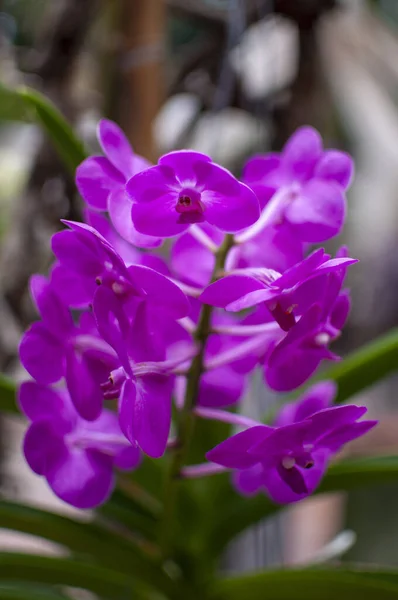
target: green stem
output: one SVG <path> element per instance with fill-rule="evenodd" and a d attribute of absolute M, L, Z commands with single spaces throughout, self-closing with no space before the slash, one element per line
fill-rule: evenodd
<path fill-rule="evenodd" d="M 183 407 L 180 412 L 177 427 L 177 440 L 173 450 L 170 467 L 167 477 L 165 488 L 163 518 L 161 532 L 161 546 L 164 558 L 168 556 L 170 540 L 173 530 L 174 513 L 177 500 L 178 484 L 181 470 L 185 462 L 193 429 L 194 419 L 195 417 L 193 411 L 197 401 L 200 379 L 204 369 L 204 356 L 206 344 L 211 328 L 211 318 L 213 307 L 208 305 L 202 305 L 198 325 L 194 334 L 194 339 L 199 347 L 198 353 L 192 361 L 187 377 L 187 385 Z M 228 252 L 233 245 L 233 236 L 227 234 L 217 253 L 215 265 L 211 281 L 215 281 L 223 268 Z"/>

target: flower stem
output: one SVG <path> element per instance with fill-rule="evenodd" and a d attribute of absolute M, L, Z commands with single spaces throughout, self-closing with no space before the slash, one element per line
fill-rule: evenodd
<path fill-rule="evenodd" d="M 197 402 L 200 379 L 204 369 L 204 358 L 206 342 L 211 332 L 211 318 L 213 307 L 204 304 L 201 309 L 197 327 L 193 335 L 198 348 L 198 353 L 193 359 L 187 375 L 187 383 L 184 404 L 179 414 L 175 448 L 169 449 L 172 453 L 170 466 L 166 481 L 164 495 L 164 507 L 160 541 L 163 555 L 166 559 L 169 553 L 170 540 L 173 533 L 175 513 L 178 494 L 178 481 L 181 475 L 181 470 L 184 465 L 189 447 L 189 443 L 192 435 L 195 416 L 193 410 Z M 218 272 L 223 268 L 228 252 L 233 244 L 233 235 L 226 235 L 224 240 L 217 252 L 212 281 L 216 280 Z"/>
<path fill-rule="evenodd" d="M 225 410 L 197 407 L 195 410 L 195 415 L 201 418 L 206 419 L 214 420 L 235 425 L 239 427 L 248 428 L 257 426 L 263 424 L 260 422 L 245 416 L 239 414 L 226 411 Z"/>

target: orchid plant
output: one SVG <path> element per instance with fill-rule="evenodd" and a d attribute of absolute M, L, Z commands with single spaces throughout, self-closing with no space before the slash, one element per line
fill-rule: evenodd
<path fill-rule="evenodd" d="M 135 156 L 118 125 L 103 119 L 98 127 L 98 139 L 105 156 L 88 157 L 77 169 L 76 184 L 87 204 L 86 223 L 65 222 L 67 229 L 54 235 L 51 244 L 56 259 L 49 278 L 37 274 L 31 278 L 31 293 L 41 317 L 25 334 L 19 347 L 22 364 L 34 380 L 22 384 L 19 394 L 21 408 L 31 422 L 24 441 L 25 457 L 33 471 L 46 478 L 56 496 L 78 508 L 92 508 L 106 501 L 113 489 L 113 469 L 138 469 L 141 453 L 156 460 L 168 452 L 171 456 L 170 488 L 177 477 L 206 477 L 224 468 L 232 471 L 234 484 L 242 494 L 265 493 L 275 502 L 286 503 L 301 500 L 313 492 L 322 479 L 331 457 L 346 443 L 372 429 L 376 421 L 358 421 L 367 408 L 355 406 L 330 407 L 333 385 L 312 388 L 288 418 L 285 410 L 271 425 L 249 420 L 238 410 L 251 372 L 258 367 L 263 370 L 265 384 L 275 391 L 291 391 L 305 383 L 322 361 L 337 359 L 328 346 L 339 335 L 349 312 L 349 294 L 342 288 L 347 268 L 355 262 L 343 247 L 333 259 L 321 248 L 308 253 L 308 244 L 327 240 L 341 231 L 345 213 L 345 191 L 353 171 L 351 158 L 341 151 L 323 151 L 320 135 L 309 126 L 297 130 L 280 154 L 251 158 L 244 169 L 244 183 L 203 154 L 190 150 L 174 151 L 160 158 L 157 166 L 148 166 L 143 158 Z M 207 464 L 187 465 L 192 426 L 196 418 L 227 422 L 241 430 L 206 452 Z M 170 262 L 155 250 L 168 236 L 175 240 Z M 175 518 L 171 491 L 167 493 L 168 519 Z M 172 402 L 177 414 L 172 427 Z"/>
<path fill-rule="evenodd" d="M 350 310 L 350 295 L 344 284 L 347 272 L 358 261 L 342 246 L 333 258 L 320 245 L 341 233 L 346 215 L 346 191 L 353 177 L 353 160 L 344 151 L 324 149 L 319 132 L 306 125 L 295 132 L 281 152 L 256 156 L 247 161 L 240 180 L 202 153 L 191 150 L 170 151 L 154 165 L 134 153 L 121 129 L 112 121 L 102 120 L 98 126 L 98 140 L 103 153 L 80 160 L 76 170 L 76 185 L 84 201 L 84 222 L 63 221 L 64 227 L 51 238 L 54 261 L 47 275 L 32 275 L 29 292 L 40 316 L 22 336 L 19 351 L 21 363 L 30 377 L 19 386 L 18 405 L 29 422 L 22 447 L 28 465 L 63 502 L 90 513 L 91 524 L 52 514 L 52 525 L 43 536 L 68 547 L 70 558 L 24 559 L 22 579 L 45 586 L 50 598 L 69 597 L 64 586 L 85 588 L 104 598 L 178 598 L 233 599 L 244 594 L 251 599 L 263 598 L 271 584 L 270 598 L 329 598 L 331 579 L 333 595 L 350 588 L 354 580 L 364 594 L 372 580 L 379 598 L 398 598 L 398 576 L 361 579 L 355 570 L 271 572 L 224 579 L 219 576 L 219 560 L 230 541 L 244 529 L 288 504 L 302 501 L 315 492 L 355 487 L 358 461 L 335 459 L 345 445 L 375 428 L 377 421 L 365 418 L 366 406 L 339 403 L 349 397 L 343 384 L 358 367 L 358 358 L 348 359 L 348 370 L 323 370 L 315 382 L 308 382 L 320 365 L 340 358 L 329 348 L 341 334 Z M 264 393 L 294 392 L 260 421 L 245 415 L 242 406 L 252 400 L 250 383 L 254 372 L 261 372 Z M 40 535 L 41 529 L 31 524 L 46 518 L 46 512 L 30 508 L 25 520 L 11 519 L 14 528 Z M 0 562 L 0 576 L 7 581 L 17 578 L 6 574 L 17 564 L 5 556 Z M 364 353 L 359 364 L 365 369 L 381 355 Z M 55 576 L 47 581 L 53 564 Z M 397 475 L 389 470 L 386 479 Z"/>

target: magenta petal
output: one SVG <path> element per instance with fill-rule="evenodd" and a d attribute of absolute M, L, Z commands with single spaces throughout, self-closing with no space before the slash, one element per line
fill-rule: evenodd
<path fill-rule="evenodd" d="M 283 150 L 282 154 L 283 170 L 289 175 L 291 179 L 302 182 L 308 180 L 313 173 L 315 166 L 322 154 L 322 141 L 321 137 L 317 131 L 311 127 L 305 126 L 298 129 L 290 138 Z"/>
<path fill-rule="evenodd" d="M 134 265 L 128 268 L 131 279 L 138 288 L 143 289 L 146 295 L 146 301 L 151 303 L 159 311 L 166 312 L 170 318 L 179 319 L 188 315 L 190 309 L 190 305 L 186 296 L 179 287 L 162 274 L 148 267 L 141 265 Z"/>
<path fill-rule="evenodd" d="M 66 360 L 66 381 L 69 393 L 77 412 L 85 419 L 89 421 L 93 421 L 99 417 L 101 413 L 103 398 L 102 391 L 98 383 L 94 380 L 92 376 L 84 355 L 76 352 L 71 348 L 67 351 Z"/>
<path fill-rule="evenodd" d="M 313 179 L 304 186 L 300 194 L 285 210 L 285 216 L 290 223 L 295 226 L 296 232 L 304 242 L 318 243 L 324 241 L 338 234 L 344 223 L 346 211 L 346 204 L 344 196 L 340 187 L 333 183 L 329 183 L 319 179 Z"/>
<path fill-rule="evenodd" d="M 113 225 L 119 235 L 130 243 L 141 248 L 150 248 L 157 247 L 162 244 L 162 239 L 154 236 L 148 236 L 138 232 L 134 227 L 131 215 L 133 203 L 127 194 L 124 189 L 119 189 L 110 194 L 108 202 L 108 211 Z"/>
<path fill-rule="evenodd" d="M 229 304 L 238 300 L 243 296 L 259 290 L 264 290 L 264 285 L 255 278 L 245 275 L 229 275 L 218 280 L 207 287 L 200 296 L 199 298 L 202 303 L 223 308 Z"/>
<path fill-rule="evenodd" d="M 211 224 L 217 227 L 222 231 L 233 233 L 239 231 L 248 227 L 257 221 L 260 215 L 260 207 L 258 199 L 252 190 L 244 184 L 239 183 L 239 192 L 235 195 L 225 195 L 221 192 L 206 189 L 201 196 L 202 200 L 205 205 L 205 218 Z"/>
<path fill-rule="evenodd" d="M 314 304 L 305 312 L 296 324 L 276 347 L 269 358 L 270 364 L 277 364 L 279 361 L 283 361 L 287 349 L 292 349 L 293 346 L 302 342 L 303 337 L 313 330 L 320 322 L 322 311 L 322 307 L 318 304 Z"/>
<path fill-rule="evenodd" d="M 126 344 L 129 328 L 129 322 L 122 305 L 114 293 L 102 285 L 96 291 L 93 301 L 93 309 L 99 333 L 103 338 L 115 351 L 118 355 L 126 372 L 131 373 L 131 369 L 126 348 Z"/>
<path fill-rule="evenodd" d="M 134 435 L 142 451 L 153 458 L 159 458 L 164 454 L 169 434 L 171 422 L 171 397 L 173 386 L 173 378 L 165 376 L 155 375 L 148 375 L 140 378 L 137 382 L 137 395 L 134 407 L 133 422 Z"/>
<path fill-rule="evenodd" d="M 269 177 L 270 173 L 278 170 L 281 164 L 281 158 L 279 154 L 273 153 L 255 156 L 246 163 L 243 170 L 243 181 L 250 186 L 253 183 L 257 183 L 264 179 L 272 183 L 276 183 Z"/>
<path fill-rule="evenodd" d="M 112 469 L 113 458 L 95 451 L 74 448 L 66 449 L 62 452 L 55 453 L 45 474 L 48 482 L 53 491 L 59 498 L 77 508 L 84 509 L 92 508 L 101 504 L 110 496 L 114 485 L 114 479 Z"/>
<path fill-rule="evenodd" d="M 164 258 L 161 257 L 154 254 L 145 253 L 141 255 L 141 262 L 138 264 L 149 267 L 164 275 L 168 276 L 170 275 L 170 271 L 166 262 Z"/>
<path fill-rule="evenodd" d="M 93 244 L 89 245 L 73 231 L 65 230 L 55 234 L 52 238 L 51 244 L 53 252 L 63 266 L 68 269 L 84 276 L 95 278 L 101 269 L 101 266 Z"/>
<path fill-rule="evenodd" d="M 174 243 L 171 250 L 171 267 L 173 271 L 179 278 L 188 283 L 198 286 L 205 286 L 209 284 L 215 263 L 215 255 L 194 238 L 191 233 L 187 232 L 180 236 Z"/>
<path fill-rule="evenodd" d="M 179 185 L 177 181 L 173 170 L 170 166 L 159 165 L 151 167 L 146 170 L 139 173 L 134 176 L 127 182 L 126 189 L 128 193 L 134 202 L 142 203 L 151 202 L 157 200 Z"/>
<path fill-rule="evenodd" d="M 103 214 L 90 210 L 84 211 L 85 221 L 100 233 L 111 246 L 124 262 L 126 266 L 138 263 L 142 260 L 142 256 L 139 250 L 121 237 L 112 224 Z M 130 204 L 130 213 L 131 211 L 131 202 Z M 136 233 L 138 237 L 140 234 Z"/>
<path fill-rule="evenodd" d="M 74 328 L 72 317 L 67 307 L 61 301 L 55 292 L 53 287 L 45 277 L 41 275 L 33 275 L 30 279 L 30 288 L 31 294 L 40 313 L 43 323 L 52 331 L 57 332 L 57 337 L 64 338 L 68 338 Z"/>
<path fill-rule="evenodd" d="M 141 453 L 138 446 L 131 446 L 122 449 L 114 458 L 114 466 L 121 470 L 129 471 L 138 467 L 141 461 Z"/>
<path fill-rule="evenodd" d="M 244 393 L 245 383 L 245 377 L 235 371 L 228 365 L 207 372 L 202 375 L 200 383 L 198 402 L 199 406 L 212 407 L 218 407 L 229 406 L 238 402 Z"/>
<path fill-rule="evenodd" d="M 319 440 L 319 444 L 334 453 L 339 451 L 343 445 L 358 438 L 365 434 L 376 426 L 379 422 L 374 420 L 375 421 L 363 421 L 350 424 L 340 428 L 336 431 L 330 433 Z"/>
<path fill-rule="evenodd" d="M 291 391 L 301 386 L 316 370 L 323 359 L 328 357 L 323 349 L 316 350 L 300 349 L 296 349 L 291 352 L 286 349 L 284 358 L 278 356 L 279 362 L 269 363 L 265 365 L 265 378 L 270 388 L 276 391 L 283 392 Z"/>
<path fill-rule="evenodd" d="M 333 327 L 339 330 L 342 329 L 348 317 L 350 310 L 351 304 L 349 294 L 348 292 L 343 292 L 336 300 L 333 307 L 332 311 L 330 315 L 330 321 Z"/>
<path fill-rule="evenodd" d="M 333 381 L 322 381 L 311 386 L 299 400 L 297 404 L 296 421 L 301 420 L 308 417 L 314 413 L 324 409 L 331 405 L 337 393 L 337 384 Z"/>
<path fill-rule="evenodd" d="M 104 153 L 115 168 L 121 172 L 126 179 L 135 174 L 134 169 L 134 155 L 131 147 L 125 135 L 116 123 L 103 118 L 98 124 L 97 133 L 99 142 Z"/>
<path fill-rule="evenodd" d="M 358 259 L 346 258 L 335 258 L 328 260 L 318 267 L 314 275 L 321 275 L 329 273 L 336 270 L 339 272 L 345 272 L 347 267 L 358 262 Z"/>
<path fill-rule="evenodd" d="M 183 183 L 186 181 L 197 181 L 196 173 L 194 169 L 195 165 L 202 163 L 210 163 L 211 161 L 210 157 L 204 154 L 190 150 L 178 150 L 169 153 L 163 156 L 159 160 L 159 165 L 165 166 L 172 169 L 175 173 L 179 181 Z"/>
<path fill-rule="evenodd" d="M 63 411 L 63 399 L 56 391 L 46 386 L 41 385 L 33 381 L 26 381 L 21 384 L 18 393 L 18 403 L 22 411 L 30 420 L 34 421 L 49 415 L 55 416 Z"/>
<path fill-rule="evenodd" d="M 55 263 L 51 271 L 51 285 L 57 290 L 57 294 L 63 303 L 71 308 L 78 309 L 86 308 L 91 303 L 93 295 L 93 291 L 90 290 L 91 285 L 86 285 L 86 281 L 73 271 L 66 268 L 58 263 Z M 93 290 L 95 285 L 93 284 Z"/>
<path fill-rule="evenodd" d="M 117 414 L 106 409 L 101 412 L 100 417 L 94 421 L 88 422 L 81 422 L 78 431 L 78 439 L 80 435 L 85 443 L 85 447 L 91 450 L 96 450 L 113 457 L 113 464 L 118 468 L 126 470 L 130 470 L 138 466 L 140 459 L 140 451 L 136 444 L 130 445 L 122 435 Z"/>
<path fill-rule="evenodd" d="M 163 336 L 164 322 L 167 321 L 167 313 L 158 312 L 157 307 L 148 302 L 141 301 L 136 308 L 135 314 L 130 326 L 128 337 L 128 353 L 130 358 L 135 362 L 158 361 L 162 361 L 166 359 L 165 348 L 165 342 Z"/>
<path fill-rule="evenodd" d="M 332 381 L 323 381 L 310 387 L 307 392 L 296 401 L 285 404 L 279 411 L 275 425 L 279 427 L 305 419 L 313 414 L 330 406 L 337 392 L 337 385 Z"/>
<path fill-rule="evenodd" d="M 134 226 L 141 233 L 152 236 L 159 237 L 171 237 L 185 231 L 190 225 L 178 222 L 180 216 L 175 209 L 175 205 L 177 201 L 177 196 L 176 192 L 165 193 L 163 190 L 163 195 L 151 202 L 147 202 L 139 204 L 133 204 L 131 214 Z"/>
<path fill-rule="evenodd" d="M 278 464 L 276 468 L 278 473 L 281 478 L 289 487 L 296 494 L 306 496 L 309 492 L 306 483 L 304 473 L 296 466 L 289 469 L 285 469 L 282 464 Z"/>
<path fill-rule="evenodd" d="M 308 420 L 312 422 L 311 431 L 311 441 L 322 439 L 326 432 L 343 427 L 346 425 L 350 425 L 356 421 L 367 412 L 367 408 L 363 406 L 348 405 L 327 408 L 312 415 Z"/>
<path fill-rule="evenodd" d="M 63 452 L 64 448 L 64 444 L 60 439 L 55 429 L 53 421 L 49 419 L 44 419 L 36 421 L 30 425 L 25 435 L 23 446 L 24 454 L 28 464 L 33 471 L 40 475 L 45 475 L 49 461 L 55 452 Z"/>
<path fill-rule="evenodd" d="M 315 177 L 321 179 L 334 181 L 340 185 L 345 189 L 349 186 L 353 174 L 354 166 L 352 158 L 347 153 L 335 150 L 326 150 L 317 165 L 314 174 Z"/>
<path fill-rule="evenodd" d="M 265 425 L 259 425 L 246 430 L 231 437 L 222 442 L 206 454 L 207 461 L 208 460 L 229 468 L 246 469 L 251 467 L 258 463 L 258 457 L 248 454 L 248 450 L 254 445 L 266 439 L 275 430 Z"/>
<path fill-rule="evenodd" d="M 290 288 L 304 281 L 308 277 L 313 274 L 314 270 L 318 268 L 328 256 L 321 247 L 313 252 L 303 260 L 286 270 L 277 281 L 278 288 Z"/>
<path fill-rule="evenodd" d="M 32 324 L 22 338 L 19 348 L 19 353 L 22 364 L 31 376 L 40 383 L 45 384 L 54 383 L 63 377 L 65 365 L 65 357 L 64 348 L 48 331 L 42 323 L 38 322 Z"/>
<path fill-rule="evenodd" d="M 196 181 L 197 187 L 202 188 L 216 192 L 226 197 L 239 195 L 240 189 L 240 184 L 236 178 L 226 169 L 214 163 L 210 162 L 199 161 L 193 164 L 193 170 L 196 177 Z"/>
<path fill-rule="evenodd" d="M 308 432 L 311 428 L 311 424 L 308 420 L 303 422 L 291 424 L 281 428 L 273 429 L 269 435 L 257 442 L 248 449 L 248 453 L 252 456 L 255 456 L 264 463 L 275 464 L 275 460 L 279 462 L 279 457 L 287 452 L 288 453 L 294 449 L 301 449 L 308 436 Z"/>
<path fill-rule="evenodd" d="M 240 493 L 246 496 L 251 496 L 259 492 L 263 486 L 263 466 L 259 463 L 248 469 L 237 471 L 233 473 L 233 483 L 234 485 Z"/>
<path fill-rule="evenodd" d="M 229 304 L 225 307 L 227 311 L 235 312 L 239 312 L 246 309 L 270 300 L 272 300 L 277 293 L 276 291 L 267 289 L 261 289 L 249 293 L 243 296 L 237 300 Z"/>
<path fill-rule="evenodd" d="M 76 171 L 76 184 L 80 193 L 89 206 L 96 210 L 107 211 L 107 202 L 110 192 L 124 185 L 125 180 L 121 173 L 104 157 L 90 157 L 81 163 Z"/>

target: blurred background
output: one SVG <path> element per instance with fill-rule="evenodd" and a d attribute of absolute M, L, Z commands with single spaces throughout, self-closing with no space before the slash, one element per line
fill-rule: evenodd
<path fill-rule="evenodd" d="M 253 153 L 279 149 L 298 126 L 309 123 L 321 132 L 326 146 L 349 150 L 356 160 L 356 179 L 349 192 L 349 218 L 343 237 L 332 244 L 348 243 L 352 255 L 360 259 L 351 280 L 354 309 L 338 349 L 344 354 L 398 324 L 398 1 L 391 0 L 0 0 L 0 118 L 0 202 L 0 371 L 20 379 L 16 348 L 23 329 L 35 317 L 27 293 L 27 280 L 34 271 L 45 271 L 51 261 L 48 239 L 60 225 L 59 218 L 80 219 L 81 205 L 73 182 L 49 142 L 37 127 L 24 121 L 24 114 L 2 86 L 29 85 L 48 95 L 72 123 L 89 148 L 96 149 L 95 126 L 101 115 L 115 120 L 124 128 L 136 152 L 152 160 L 172 149 L 190 147 L 206 152 L 239 176 L 243 161 Z M 225 562 L 228 569 L 245 570 L 267 565 L 317 562 L 328 559 L 398 565 L 398 486 L 387 486 L 348 494 L 311 499 L 285 511 L 270 523 L 261 525 L 234 544 Z M 20 451 L 21 424 L 16 420 L 1 418 L 0 494 L 67 510 L 55 501 L 38 479 L 26 471 Z M 397 380 L 396 376 L 359 398 L 382 422 L 378 429 L 349 451 L 357 454 L 396 453 L 398 445 Z M 256 381 L 247 402 L 249 412 L 257 417 L 274 401 Z M 1 530 L 0 547 L 38 549 L 38 541 Z M 47 543 L 49 553 L 57 551 Z"/>

